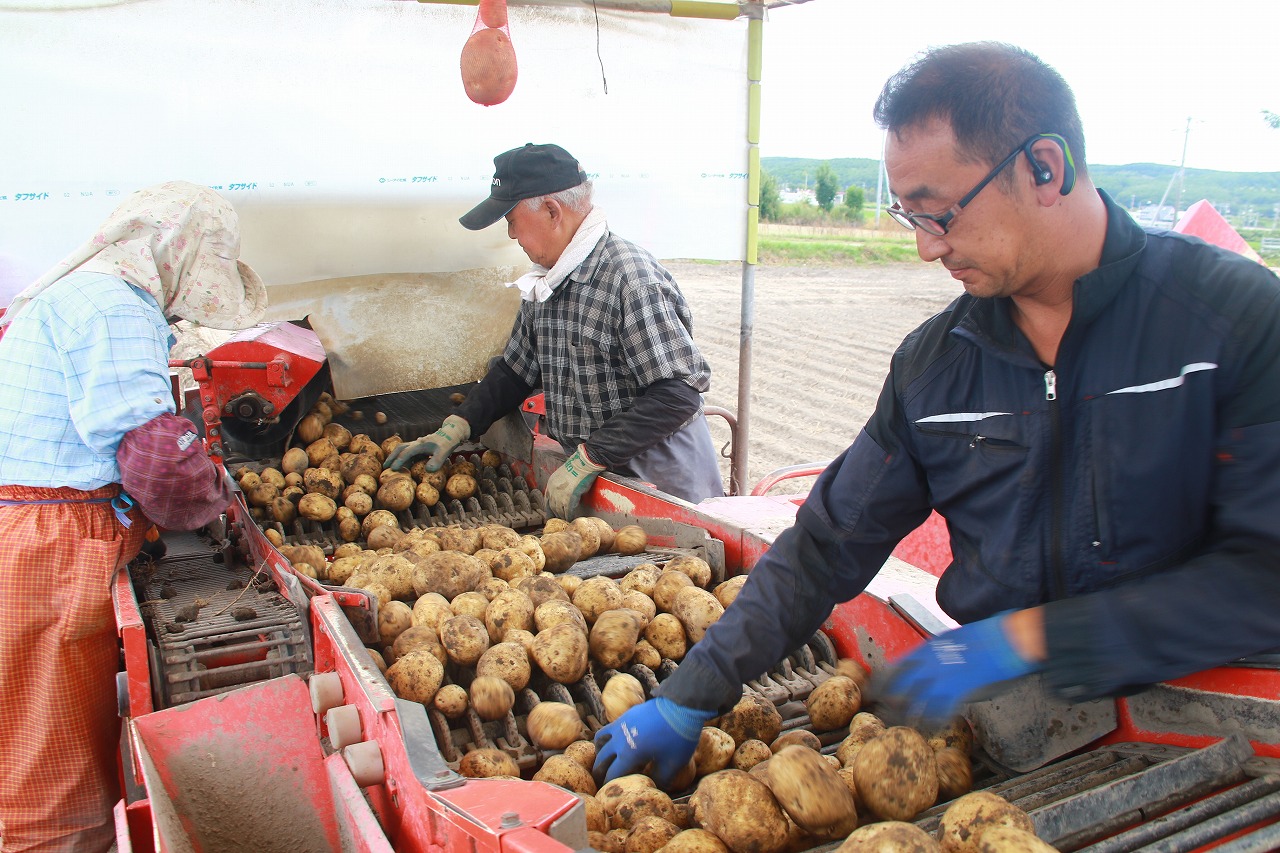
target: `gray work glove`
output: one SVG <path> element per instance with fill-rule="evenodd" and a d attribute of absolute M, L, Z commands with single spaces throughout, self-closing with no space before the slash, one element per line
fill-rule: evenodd
<path fill-rule="evenodd" d="M 554 515 L 563 519 L 571 519 L 575 514 L 582 496 L 589 490 L 600 472 L 606 470 L 605 466 L 597 464 L 590 460 L 584 444 L 580 444 L 573 454 L 568 457 L 565 462 L 549 479 L 545 492 L 548 510 Z"/>
<path fill-rule="evenodd" d="M 461 443 L 470 437 L 470 427 L 468 422 L 460 416 L 450 414 L 436 432 L 410 442 L 403 442 L 396 446 L 387 457 L 383 467 L 397 471 L 401 470 L 420 457 L 430 454 L 430 458 L 425 465 L 426 470 L 433 472 L 441 469 L 448 456 Z"/>

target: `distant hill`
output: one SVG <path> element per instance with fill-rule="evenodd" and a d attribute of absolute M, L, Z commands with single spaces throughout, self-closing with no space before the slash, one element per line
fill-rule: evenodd
<path fill-rule="evenodd" d="M 1237 215 L 1249 208 L 1256 210 L 1265 224 L 1269 223 L 1280 200 L 1280 172 L 1230 172 L 1187 168 L 1180 200 L 1183 208 L 1203 198 L 1209 200 L 1223 215 Z M 797 189 L 814 184 L 814 175 L 820 164 L 826 161 L 837 174 L 841 188 L 851 185 L 862 186 L 869 202 L 874 202 L 878 161 L 864 158 L 840 158 L 828 160 L 780 157 L 764 157 L 761 161 L 763 169 L 775 177 L 783 188 Z M 1090 171 L 1095 183 L 1125 207 L 1139 207 L 1160 202 L 1176 169 L 1172 166 L 1140 163 L 1120 166 L 1092 165 Z M 1175 185 L 1166 203 L 1172 204 L 1179 190 Z"/>

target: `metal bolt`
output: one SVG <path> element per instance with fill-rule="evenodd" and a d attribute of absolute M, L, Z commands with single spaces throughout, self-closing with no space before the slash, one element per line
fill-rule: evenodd
<path fill-rule="evenodd" d="M 518 813 L 514 812 L 506 812 L 501 817 L 501 828 L 512 828 L 520 825 L 521 823 Z"/>

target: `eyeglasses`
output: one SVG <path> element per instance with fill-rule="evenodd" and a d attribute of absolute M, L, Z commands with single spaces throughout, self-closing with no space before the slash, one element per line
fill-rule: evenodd
<path fill-rule="evenodd" d="M 896 200 L 887 210 L 888 214 L 900 224 L 910 230 L 918 229 L 935 236 L 944 236 L 948 233 L 950 224 L 955 218 L 998 174 L 1012 163 L 1025 149 L 1030 157 L 1029 145 L 1042 135 L 1035 134 L 1023 142 L 998 164 L 976 185 L 954 205 L 944 213 L 938 215 L 906 212 Z"/>

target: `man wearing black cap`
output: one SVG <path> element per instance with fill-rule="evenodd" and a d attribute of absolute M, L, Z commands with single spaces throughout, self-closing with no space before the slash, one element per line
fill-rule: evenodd
<path fill-rule="evenodd" d="M 693 342 L 691 312 L 671 275 L 646 250 L 609 232 L 604 212 L 592 204 L 592 184 L 574 157 L 558 145 L 528 145 L 496 155 L 490 196 L 459 219 L 465 228 L 478 231 L 506 218 L 509 237 L 518 241 L 535 267 L 513 284 L 522 291 L 521 309 L 502 357 L 496 358 L 482 381 L 436 433 L 392 450 L 386 465 L 397 470 L 430 453 L 427 470 L 438 470 L 459 443 L 482 432 L 540 387 L 545 393 L 549 433 L 571 454 L 545 488 L 550 512 L 568 519 L 599 473 L 605 469 L 652 483 L 660 490 L 694 503 L 724 493 L 718 462 L 703 412 L 701 393 L 709 388 L 710 368 Z"/>

